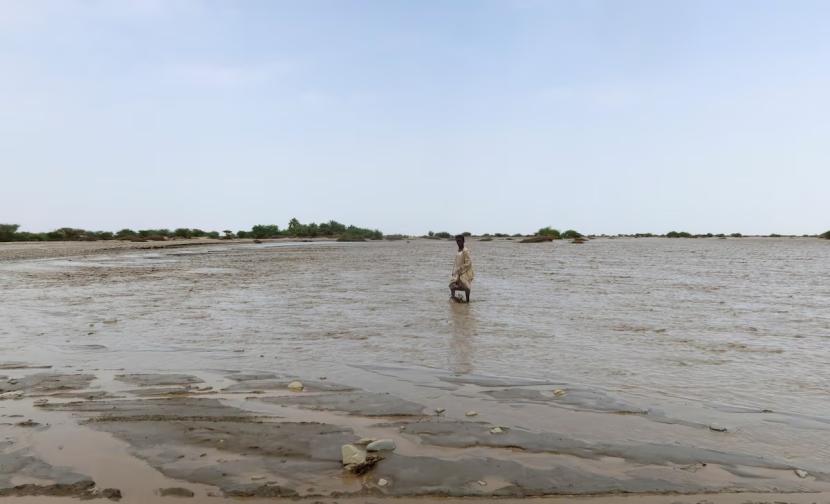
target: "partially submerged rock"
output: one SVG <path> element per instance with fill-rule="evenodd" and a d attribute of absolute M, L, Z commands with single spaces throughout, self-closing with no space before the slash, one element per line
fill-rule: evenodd
<path fill-rule="evenodd" d="M 304 390 L 304 386 L 302 382 L 298 381 L 293 381 L 289 383 L 287 387 L 290 391 L 295 392 L 301 392 Z"/>
<path fill-rule="evenodd" d="M 394 440 L 390 439 L 380 439 L 369 443 L 366 447 L 367 452 L 391 451 L 395 451 L 396 447 Z"/>
<path fill-rule="evenodd" d="M 180 487 L 170 487 L 168 488 L 162 488 L 158 490 L 159 495 L 163 497 L 186 497 L 184 498 L 194 497 L 194 492 L 186 488 Z"/>
<path fill-rule="evenodd" d="M 341 447 L 341 463 L 346 466 L 363 463 L 366 459 L 367 455 L 365 451 L 352 444 L 346 444 Z"/>
<path fill-rule="evenodd" d="M 375 454 L 369 454 L 361 448 L 352 444 L 346 444 L 341 447 L 341 463 L 347 470 L 355 474 L 363 474 L 367 472 L 378 462 L 383 458 Z"/>

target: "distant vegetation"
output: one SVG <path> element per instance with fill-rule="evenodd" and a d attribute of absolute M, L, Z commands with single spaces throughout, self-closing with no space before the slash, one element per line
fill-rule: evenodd
<path fill-rule="evenodd" d="M 147 241 L 161 241 L 171 239 L 209 238 L 216 239 L 251 238 L 255 239 L 292 237 L 311 238 L 319 237 L 334 238 L 343 238 L 349 240 L 384 239 L 382 231 L 341 224 L 334 220 L 319 224 L 314 223 L 302 224 L 294 217 L 284 231 L 274 224 L 253 226 L 250 231 L 239 231 L 235 233 L 231 230 L 223 230 L 221 235 L 218 231 L 205 231 L 200 229 L 178 228 L 172 231 L 168 229 L 154 229 L 134 230 L 126 228 L 116 232 L 102 231 L 91 231 L 80 229 L 62 228 L 46 233 L 38 233 L 20 232 L 18 224 L 0 224 L 0 241 L 87 241 L 110 240 Z"/>
<path fill-rule="evenodd" d="M 829 230 L 819 235 L 821 238 L 828 239 L 830 240 L 830 230 Z"/>
<path fill-rule="evenodd" d="M 561 239 L 562 237 L 560 231 L 549 226 L 540 229 L 537 231 L 536 236 L 543 237 L 549 237 L 553 239 Z"/>

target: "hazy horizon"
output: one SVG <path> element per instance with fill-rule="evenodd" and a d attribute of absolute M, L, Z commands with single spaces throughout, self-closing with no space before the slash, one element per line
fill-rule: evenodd
<path fill-rule="evenodd" d="M 547 225 L 592 234 L 686 231 L 693 233 L 816 234 L 829 230 L 830 97 L 830 37 L 825 36 L 830 7 L 828 2 L 488 1 L 426 2 L 372 1 L 247 2 L 177 1 L 9 1 L 0 7 L 0 223 L 20 224 L 25 231 L 42 232 L 63 226 L 99 230 L 193 227 L 207 230 L 248 229 L 253 225 L 334 220 L 391 233 L 423 234 L 428 231 L 530 233 Z"/>

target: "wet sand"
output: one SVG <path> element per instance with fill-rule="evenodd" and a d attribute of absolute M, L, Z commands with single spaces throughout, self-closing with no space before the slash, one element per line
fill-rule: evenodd
<path fill-rule="evenodd" d="M 500 277 L 483 278 L 478 305 L 455 305 L 444 300 L 419 304 L 405 294 L 406 282 L 426 282 L 413 290 L 442 297 L 443 243 L 221 245 L 157 251 L 107 251 L 66 259 L 9 260 L 0 265 L 0 313 L 7 322 L 0 332 L 0 496 L 7 502 L 60 502 L 103 495 L 104 489 L 119 489 L 122 502 L 156 502 L 221 501 L 267 502 L 280 497 L 319 502 L 445 502 L 530 501 L 615 503 L 756 502 L 830 502 L 830 466 L 825 455 L 830 419 L 826 406 L 815 409 L 811 391 L 780 402 L 747 403 L 740 394 L 729 397 L 710 391 L 708 397 L 676 397 L 672 380 L 653 375 L 650 389 L 620 377 L 618 387 L 559 369 L 545 369 L 545 360 L 528 351 L 524 368 L 510 356 L 488 357 L 493 320 L 477 310 L 492 309 Z M 341 446 L 366 438 L 394 440 L 396 447 L 365 474 L 353 475 L 341 465 Z M 403 255 L 421 257 L 420 269 L 435 270 L 435 282 L 405 271 L 395 290 L 375 280 L 378 259 Z M 478 246 L 480 257 L 516 254 L 514 247 L 540 247 L 506 242 Z M 512 318 L 509 331 L 524 339 L 541 330 Z M 576 253 L 560 247 L 519 251 L 535 261 L 545 252 Z M 416 337 L 421 330 L 444 336 L 443 348 L 427 348 L 440 343 Z M 414 329 L 406 325 L 431 310 L 437 312 Z M 610 365 L 603 358 L 608 347 L 594 352 L 595 366 Z M 302 392 L 288 388 L 293 380 L 303 381 Z M 576 247 L 604 246 L 598 241 Z"/>

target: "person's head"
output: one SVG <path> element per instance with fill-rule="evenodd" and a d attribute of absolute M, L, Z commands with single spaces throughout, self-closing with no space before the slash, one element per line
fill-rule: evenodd
<path fill-rule="evenodd" d="M 458 246 L 459 250 L 463 250 L 465 243 L 465 239 L 464 235 L 455 235 L 455 240 Z"/>

